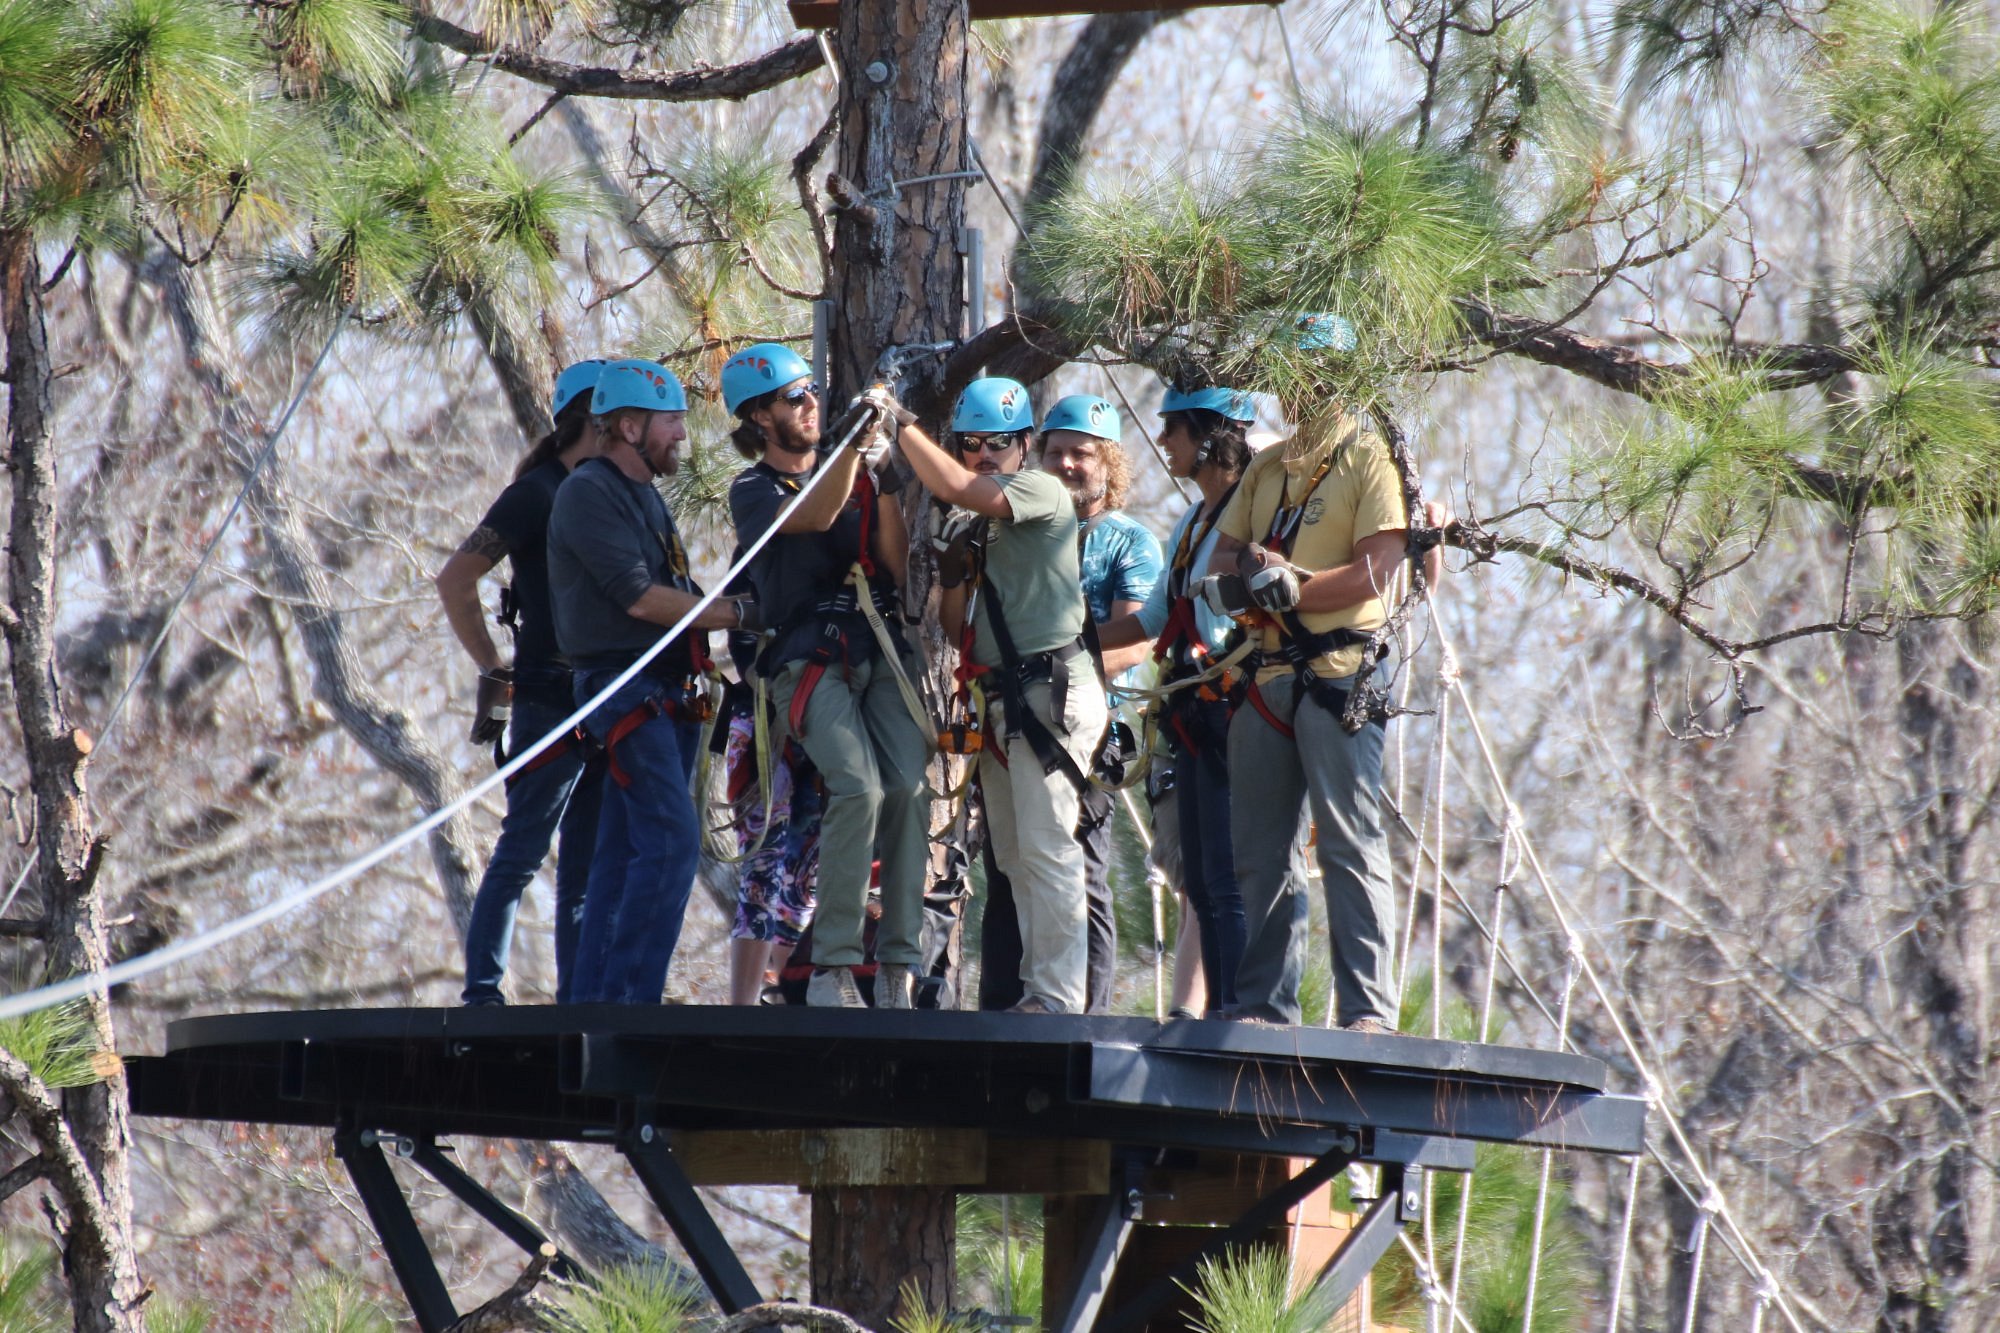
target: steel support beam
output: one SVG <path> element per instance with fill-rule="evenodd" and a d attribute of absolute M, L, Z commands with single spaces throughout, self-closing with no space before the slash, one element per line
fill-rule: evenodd
<path fill-rule="evenodd" d="M 547 1234 L 526 1217 L 504 1203 L 450 1159 L 432 1138 L 416 1140 L 411 1160 L 474 1212 L 529 1255 L 536 1255 L 549 1240 Z M 567 1255 L 559 1253 L 548 1271 L 557 1278 L 568 1281 L 581 1276 L 581 1270 Z"/>
<path fill-rule="evenodd" d="M 618 1145 L 686 1252 L 714 1300 L 725 1314 L 732 1315 L 762 1302 L 762 1298 L 662 1136 L 649 1124 L 642 1124 L 622 1135 Z"/>
<path fill-rule="evenodd" d="M 1393 1244 L 1403 1224 L 1421 1218 L 1424 1181 L 1421 1168 L 1408 1168 L 1407 1172 L 1391 1167 L 1383 1170 L 1383 1193 L 1369 1207 L 1360 1222 L 1328 1259 L 1315 1280 L 1315 1286 L 1325 1294 L 1327 1310 L 1342 1308 Z"/>
<path fill-rule="evenodd" d="M 1283 1219 L 1286 1213 L 1340 1173 L 1355 1160 L 1351 1152 L 1336 1149 L 1319 1157 L 1308 1167 L 1258 1200 L 1234 1224 L 1214 1232 L 1211 1239 L 1165 1274 L 1151 1282 L 1128 1301 L 1111 1310 L 1093 1326 L 1094 1333 L 1122 1333 L 1143 1327 L 1150 1316 L 1198 1277 L 1201 1263 L 1247 1244 Z"/>
<path fill-rule="evenodd" d="M 1078 1258 L 1074 1283 L 1062 1307 L 1043 1323 L 1047 1333 L 1083 1333 L 1093 1327 L 1110 1289 L 1117 1265 L 1131 1236 L 1139 1204 L 1137 1161 L 1128 1155 L 1114 1163 L 1110 1191 L 1096 1199 L 1084 1246 Z"/>
<path fill-rule="evenodd" d="M 458 1320 L 458 1312 L 410 1210 L 407 1201 L 373 1132 L 343 1128 L 334 1134 L 335 1151 L 345 1165 L 380 1240 L 393 1271 L 403 1289 L 422 1333 L 441 1333 Z"/>
<path fill-rule="evenodd" d="M 1239 1059 L 1098 1043 L 1081 1048 L 1072 1066 L 1070 1100 L 1089 1104 L 1183 1114 L 1196 1113 L 1312 1125 L 1367 1125 L 1413 1135 L 1467 1138 L 1573 1150 L 1631 1154 L 1644 1150 L 1645 1100 L 1556 1087 L 1532 1088 L 1476 1077 L 1418 1075 L 1367 1068 L 1313 1069 L 1296 1062 Z"/>

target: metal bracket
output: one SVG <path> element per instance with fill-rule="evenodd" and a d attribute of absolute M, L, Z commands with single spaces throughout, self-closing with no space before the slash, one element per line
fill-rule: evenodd
<path fill-rule="evenodd" d="M 386 1136 L 345 1128 L 335 1131 L 334 1150 L 346 1168 L 384 1248 L 384 1252 L 408 1300 L 422 1333 L 440 1333 L 458 1320 L 459 1315 L 380 1145 Z"/>
<path fill-rule="evenodd" d="M 1382 1192 L 1324 1265 L 1314 1283 L 1327 1295 L 1330 1308 L 1337 1309 L 1344 1305 L 1391 1246 L 1404 1223 L 1421 1218 L 1423 1191 L 1422 1167 L 1383 1166 Z"/>
<path fill-rule="evenodd" d="M 1142 1212 L 1145 1197 L 1138 1187 L 1144 1165 L 1135 1154 L 1123 1154 L 1108 1192 L 1097 1199 L 1077 1266 L 1074 1283 L 1061 1309 L 1044 1325 L 1049 1333 L 1081 1333 L 1095 1325 L 1135 1222 Z"/>
<path fill-rule="evenodd" d="M 733 1315 L 762 1302 L 762 1298 L 662 1136 L 651 1123 L 641 1123 L 621 1135 L 618 1145 L 686 1252 L 715 1301 L 725 1314 Z"/>
<path fill-rule="evenodd" d="M 408 1156 L 437 1182 L 526 1253 L 534 1256 L 549 1240 L 547 1234 L 527 1218 L 501 1201 L 448 1157 L 434 1139 L 427 1137 L 416 1141 Z M 559 1253 L 548 1271 L 561 1280 L 574 1280 L 582 1275 L 579 1267 L 566 1255 Z"/>
<path fill-rule="evenodd" d="M 1344 1170 L 1354 1159 L 1351 1138 L 1347 1147 L 1337 1147 L 1316 1159 L 1311 1165 L 1258 1200 L 1234 1224 L 1214 1232 L 1210 1240 L 1094 1325 L 1094 1333 L 1124 1333 L 1144 1327 L 1148 1318 L 1198 1276 L 1201 1263 L 1247 1243 L 1283 1219 L 1286 1213 Z"/>

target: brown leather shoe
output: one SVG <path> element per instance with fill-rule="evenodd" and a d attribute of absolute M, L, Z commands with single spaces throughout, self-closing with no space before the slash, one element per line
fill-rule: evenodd
<path fill-rule="evenodd" d="M 1341 1025 L 1341 1030 L 1362 1035 L 1397 1035 L 1397 1030 L 1378 1018 L 1367 1016 L 1348 1021 Z"/>

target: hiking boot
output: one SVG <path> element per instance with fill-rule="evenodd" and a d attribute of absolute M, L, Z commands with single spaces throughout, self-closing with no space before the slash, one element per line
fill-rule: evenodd
<path fill-rule="evenodd" d="M 1345 1022 L 1341 1026 L 1342 1031 L 1365 1035 L 1396 1035 L 1396 1029 L 1378 1018 L 1371 1016 L 1365 1016 Z"/>
<path fill-rule="evenodd" d="M 1028 995 L 1004 1012 L 1016 1014 L 1026 1014 L 1049 1015 L 1058 1014 L 1062 1011 L 1054 1007 L 1040 997 Z"/>
<path fill-rule="evenodd" d="M 814 1007 L 866 1008 L 866 1004 L 860 992 L 851 967 L 839 966 L 826 968 L 816 968 L 808 983 L 806 995 L 806 1005 Z"/>
<path fill-rule="evenodd" d="M 875 1007 L 880 1010 L 907 1010 L 914 1008 L 911 997 L 914 968 L 909 965 L 885 963 L 879 966 L 875 982 Z"/>

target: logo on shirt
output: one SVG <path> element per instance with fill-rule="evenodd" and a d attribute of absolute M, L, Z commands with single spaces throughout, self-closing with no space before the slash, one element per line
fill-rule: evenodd
<path fill-rule="evenodd" d="M 1301 525 L 1317 524 L 1323 516 L 1325 509 L 1325 499 L 1318 497 L 1314 497 L 1306 504 L 1301 517 Z"/>

